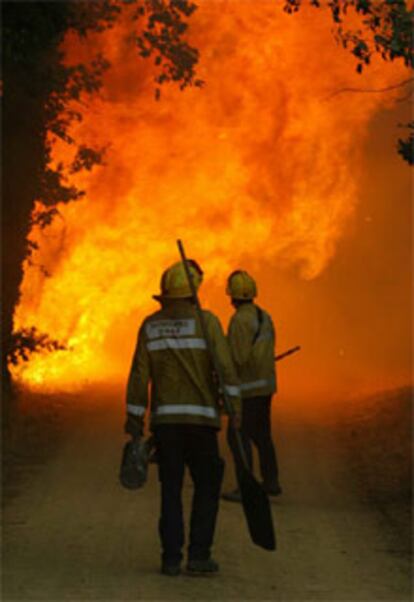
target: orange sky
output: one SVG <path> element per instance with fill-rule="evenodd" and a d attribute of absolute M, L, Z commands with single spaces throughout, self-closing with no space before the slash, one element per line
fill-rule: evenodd
<path fill-rule="evenodd" d="M 223 294 L 227 272 L 242 266 L 258 278 L 259 302 L 272 312 L 279 333 L 278 350 L 300 343 L 303 351 L 279 364 L 281 395 L 334 396 L 410 383 L 412 247 L 410 169 L 396 153 L 397 123 L 409 120 L 409 104 L 395 102 L 400 94 L 330 94 L 344 87 L 383 87 L 400 81 L 407 75 L 402 67 L 377 61 L 361 76 L 356 75 L 354 59 L 333 41 L 331 19 L 312 9 L 291 17 L 262 0 L 260 14 L 251 2 L 222 1 L 203 3 L 192 20 L 190 33 L 202 56 L 198 74 L 207 82 L 204 88 L 180 92 L 172 87 L 164 88 L 161 101 L 155 103 L 152 65 L 137 58 L 125 24 L 81 45 L 72 39 L 67 44 L 70 61 L 102 49 L 113 64 L 100 96 L 81 108 L 84 121 L 73 129 L 77 140 L 108 146 L 106 166 L 72 177 L 73 183 L 86 189 L 86 199 L 60 208 L 62 216 L 45 232 L 31 234 L 41 245 L 34 262 L 43 264 L 52 276 L 46 279 L 36 267 L 27 267 L 15 326 L 33 326 L 67 343 L 72 350 L 33 358 L 18 374 L 24 381 L 41 387 L 70 389 L 85 382 L 126 379 L 138 323 L 155 304 L 150 297 L 157 288 L 162 269 L 177 258 L 175 238 L 182 237 L 189 253 L 201 262 L 207 274 L 201 298 L 227 322 L 230 308 Z M 55 160 L 68 160 L 71 152 L 61 144 L 55 146 Z"/>

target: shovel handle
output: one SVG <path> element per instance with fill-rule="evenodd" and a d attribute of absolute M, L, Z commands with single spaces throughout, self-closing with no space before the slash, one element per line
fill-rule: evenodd
<path fill-rule="evenodd" d="M 231 420 L 235 416 L 235 411 L 232 403 L 227 393 L 224 380 L 220 366 L 216 358 L 210 342 L 204 317 L 195 286 L 189 269 L 188 264 L 182 241 L 178 239 L 177 244 L 191 292 L 196 309 L 200 325 L 215 372 L 217 376 L 219 386 L 222 392 L 224 407 Z M 240 431 L 234 428 L 237 445 L 244 466 L 249 471 L 248 463 L 241 437 Z"/>

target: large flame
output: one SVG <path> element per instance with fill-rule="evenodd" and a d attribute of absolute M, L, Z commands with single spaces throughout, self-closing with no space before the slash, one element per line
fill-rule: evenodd
<path fill-rule="evenodd" d="M 331 20 L 327 11 L 308 9 L 294 16 L 286 15 L 276 2 L 216 1 L 204 2 L 191 19 L 190 40 L 202 53 L 198 74 L 206 82 L 204 88 L 180 90 L 165 86 L 159 103 L 154 100 L 153 66 L 137 56 L 126 17 L 110 30 L 82 41 L 69 35 L 65 45 L 69 62 L 102 51 L 112 63 L 101 94 L 82 107 L 83 121 L 73 127 L 73 136 L 81 143 L 108 147 L 105 166 L 68 177 L 71 183 L 86 191 L 85 199 L 59 207 L 60 214 L 46 230 L 33 229 L 29 237 L 40 245 L 29 263 L 25 264 L 20 303 L 15 312 L 15 328 L 34 327 L 67 344 L 68 349 L 36 354 L 13 370 L 16 377 L 31 385 L 68 388 L 84 382 L 109 379 L 125 373 L 138 322 L 152 307 L 151 294 L 157 292 L 161 270 L 177 259 L 175 241 L 180 236 L 187 245 L 187 252 L 201 263 L 205 271 L 204 297 L 215 307 L 208 293 L 210 282 L 223 283 L 230 270 L 265 258 L 273 266 L 299 265 L 301 277 L 312 280 L 329 264 L 357 203 L 362 146 L 371 117 L 386 103 L 393 103 L 392 94 L 332 94 L 346 87 L 380 88 L 395 83 L 402 77 L 402 67 L 377 61 L 360 77 L 355 72 L 355 59 L 334 42 Z M 62 143 L 55 143 L 53 160 L 68 164 L 71 151 Z"/>

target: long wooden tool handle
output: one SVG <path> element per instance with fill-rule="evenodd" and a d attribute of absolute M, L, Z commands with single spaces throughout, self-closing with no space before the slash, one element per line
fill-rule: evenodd
<path fill-rule="evenodd" d="M 216 374 L 223 399 L 225 409 L 230 418 L 234 418 L 235 411 L 232 403 L 226 390 L 224 378 L 219 363 L 216 358 L 209 338 L 204 316 L 198 297 L 196 289 L 189 268 L 188 261 L 186 257 L 182 241 L 177 239 L 177 244 L 187 277 L 199 320 L 200 325 L 214 369 Z M 241 438 L 240 432 L 236 428 L 234 428 L 237 444 L 241 458 L 246 469 L 249 470 L 247 459 Z"/>
<path fill-rule="evenodd" d="M 189 267 L 188 261 L 186 257 L 183 245 L 181 240 L 177 240 L 177 243 L 188 281 L 197 312 L 201 329 L 207 346 L 207 350 L 210 356 L 218 381 L 223 397 L 224 405 L 227 413 L 232 416 L 235 412 L 232 404 L 227 393 L 226 392 L 224 379 L 222 373 L 221 368 L 217 361 L 210 342 L 204 316 L 198 296 Z"/>
<path fill-rule="evenodd" d="M 279 361 L 292 354 L 300 350 L 301 348 L 300 346 L 296 346 L 294 347 L 289 349 L 281 354 L 275 356 L 274 360 L 277 361 Z"/>

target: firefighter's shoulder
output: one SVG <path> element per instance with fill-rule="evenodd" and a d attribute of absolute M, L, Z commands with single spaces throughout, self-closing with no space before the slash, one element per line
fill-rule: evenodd
<path fill-rule="evenodd" d="M 205 319 L 209 321 L 220 322 L 219 318 L 211 311 L 206 309 L 202 309 L 202 313 L 203 313 Z"/>
<path fill-rule="evenodd" d="M 214 313 L 209 310 L 203 309 L 202 311 L 207 327 L 212 328 L 219 328 L 221 332 L 222 331 L 222 327 L 220 319 Z"/>
<path fill-rule="evenodd" d="M 148 325 L 152 322 L 162 319 L 162 310 L 158 310 L 154 312 L 145 316 L 139 326 L 139 333 L 143 333 L 147 332 L 148 328 Z"/>

